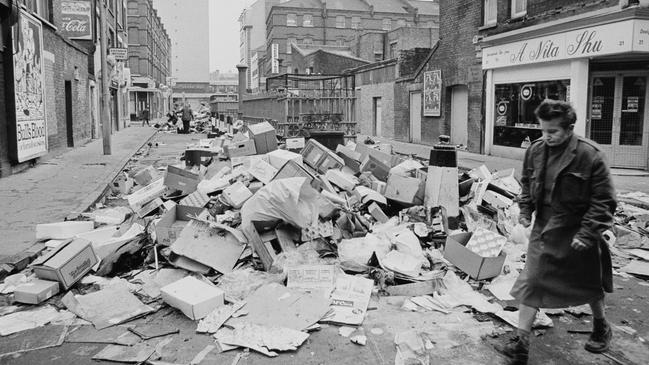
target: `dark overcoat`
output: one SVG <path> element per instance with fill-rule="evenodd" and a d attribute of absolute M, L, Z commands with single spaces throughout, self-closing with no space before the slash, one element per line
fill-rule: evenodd
<path fill-rule="evenodd" d="M 602 236 L 602 232 L 613 227 L 613 217 L 616 207 L 615 193 L 610 174 L 604 155 L 595 142 L 573 134 L 570 138 L 567 146 L 558 161 L 557 175 L 550 190 L 550 207 L 544 205 L 546 162 L 549 148 L 543 140 L 537 140 L 526 151 L 521 180 L 523 187 L 519 200 L 521 216 L 529 219 L 535 210 L 537 215 L 530 239 L 525 268 L 513 288 L 512 295 L 528 306 L 543 308 L 554 308 L 585 304 L 602 298 L 605 291 L 612 292 L 612 269 L 610 251 Z M 575 237 L 590 247 L 583 251 L 576 251 L 570 246 Z"/>

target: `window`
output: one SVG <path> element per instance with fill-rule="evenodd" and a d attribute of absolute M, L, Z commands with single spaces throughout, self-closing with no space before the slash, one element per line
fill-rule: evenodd
<path fill-rule="evenodd" d="M 570 80 L 553 80 L 521 83 L 503 84 L 495 84 L 495 105 L 494 128 L 493 144 L 504 146 L 526 148 L 530 142 L 541 137 L 542 133 L 539 123 L 534 114 L 534 110 L 544 99 L 567 100 L 570 88 Z"/>
<path fill-rule="evenodd" d="M 313 18 L 311 14 L 304 14 L 303 17 L 303 27 L 313 27 Z"/>
<path fill-rule="evenodd" d="M 390 31 L 392 26 L 391 25 L 391 19 L 387 18 L 385 18 L 384 20 L 383 18 L 383 23 L 382 28 L 383 30 Z"/>
<path fill-rule="evenodd" d="M 289 54 L 293 53 L 292 52 L 292 45 L 293 43 L 297 43 L 296 38 L 288 38 L 287 43 L 286 53 Z"/>
<path fill-rule="evenodd" d="M 395 41 L 395 42 L 390 43 L 389 56 L 390 59 L 397 57 L 397 50 L 398 42 Z"/>
<path fill-rule="evenodd" d="M 345 16 L 336 16 L 336 28 L 345 28 Z"/>
<path fill-rule="evenodd" d="M 522 17 L 526 15 L 527 1 L 528 0 L 511 0 L 511 18 L 515 18 Z"/>
<path fill-rule="evenodd" d="M 29 11 L 37 15 L 48 22 L 52 22 L 51 13 L 51 0 L 20 0 L 19 2 L 25 6 Z"/>
<path fill-rule="evenodd" d="M 305 37 L 307 38 L 304 38 L 303 43 L 304 45 L 309 46 L 313 45 L 313 39 L 309 37 Z"/>
<path fill-rule="evenodd" d="M 295 14 L 287 14 L 287 26 L 296 27 L 297 25 L 297 15 Z"/>
<path fill-rule="evenodd" d="M 358 16 L 353 16 L 351 20 L 351 28 L 354 29 L 360 29 L 361 27 L 361 18 Z"/>
<path fill-rule="evenodd" d="M 406 20 L 402 19 L 398 19 L 400 20 L 397 20 L 397 28 L 407 27 L 406 26 Z"/>
<path fill-rule="evenodd" d="M 345 39 L 343 38 L 338 38 L 336 41 L 336 46 L 341 47 L 345 47 L 346 45 Z"/>
<path fill-rule="evenodd" d="M 497 0 L 483 0 L 483 26 L 495 25 L 497 21 Z"/>

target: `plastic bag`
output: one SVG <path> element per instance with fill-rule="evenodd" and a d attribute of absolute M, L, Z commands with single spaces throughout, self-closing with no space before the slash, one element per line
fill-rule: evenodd
<path fill-rule="evenodd" d="M 304 228 L 317 221 L 318 213 L 318 206 L 317 204 L 318 192 L 310 186 L 306 178 L 300 177 L 273 181 L 261 189 L 252 197 L 245 202 L 241 210 L 242 220 L 243 227 L 248 227 L 252 221 L 272 221 L 277 219 L 281 219 L 286 222 L 300 228 Z"/>

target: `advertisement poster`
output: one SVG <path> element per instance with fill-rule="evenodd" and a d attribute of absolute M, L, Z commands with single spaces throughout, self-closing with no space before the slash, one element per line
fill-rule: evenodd
<path fill-rule="evenodd" d="M 67 0 L 61 2 L 61 15 L 62 23 L 61 32 L 66 38 L 81 40 L 92 40 L 91 6 L 91 0 Z"/>
<path fill-rule="evenodd" d="M 424 116 L 441 116 L 441 89 L 442 87 L 441 70 L 436 70 L 432 71 L 428 71 L 424 73 Z"/>
<path fill-rule="evenodd" d="M 45 109 L 43 71 L 42 61 L 43 49 L 42 25 L 39 21 L 22 10 L 18 23 L 12 28 L 13 38 L 14 86 L 15 97 L 17 162 L 29 160 L 47 153 L 47 134 L 45 118 Z"/>

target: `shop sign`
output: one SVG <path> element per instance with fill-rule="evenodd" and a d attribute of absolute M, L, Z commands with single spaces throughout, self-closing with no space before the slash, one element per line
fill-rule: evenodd
<path fill-rule="evenodd" d="M 279 71 L 279 45 L 274 43 L 271 47 L 271 73 L 275 74 L 280 72 Z"/>
<path fill-rule="evenodd" d="M 47 154 L 47 134 L 43 72 L 43 35 L 41 22 L 21 9 L 18 22 L 12 29 L 15 106 L 16 126 L 16 158 L 19 163 Z"/>
<path fill-rule="evenodd" d="M 66 37 L 71 39 L 86 40 L 92 40 L 91 6 L 91 0 L 69 0 L 61 2 L 61 17 L 62 25 L 60 29 L 61 33 Z"/>
<path fill-rule="evenodd" d="M 115 56 L 115 60 L 119 61 L 123 61 L 128 59 L 128 53 L 127 48 L 121 48 L 116 47 L 112 48 L 109 48 L 109 55 Z"/>
<path fill-rule="evenodd" d="M 442 87 L 441 70 L 436 70 L 432 71 L 428 71 L 424 73 L 424 116 L 441 116 L 441 91 Z"/>
<path fill-rule="evenodd" d="M 482 60 L 483 69 L 489 69 L 544 62 L 599 56 L 629 52 L 649 52 L 649 20 L 640 20 L 637 19 L 590 27 L 502 45 L 484 48 Z"/>

